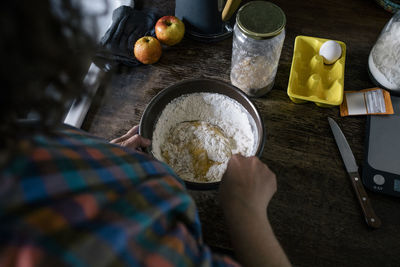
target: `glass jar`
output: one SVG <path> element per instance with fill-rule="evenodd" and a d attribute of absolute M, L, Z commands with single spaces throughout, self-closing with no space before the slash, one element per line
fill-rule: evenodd
<path fill-rule="evenodd" d="M 285 30 L 286 18 L 284 13 L 277 5 L 264 1 L 253 1 L 246 4 L 240 8 L 237 14 L 234 28 L 232 52 L 231 73 L 230 75 L 231 83 L 243 91 L 248 95 L 258 97 L 267 93 L 272 89 L 277 71 L 279 60 L 285 36 Z"/>
<path fill-rule="evenodd" d="M 389 21 L 382 30 L 375 44 L 371 50 L 368 61 L 368 68 L 370 76 L 373 81 L 377 86 L 388 90 L 396 94 L 400 94 L 400 11 L 398 11 Z"/>

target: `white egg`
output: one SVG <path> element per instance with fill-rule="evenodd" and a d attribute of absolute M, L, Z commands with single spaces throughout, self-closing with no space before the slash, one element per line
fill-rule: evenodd
<path fill-rule="evenodd" d="M 319 55 L 321 55 L 325 64 L 332 64 L 334 63 L 341 57 L 342 51 L 340 44 L 335 41 L 331 40 L 329 40 L 322 44 L 322 45 L 319 51 Z"/>

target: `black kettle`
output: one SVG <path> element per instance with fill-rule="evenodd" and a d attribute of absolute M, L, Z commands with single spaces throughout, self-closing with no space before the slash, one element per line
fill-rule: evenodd
<path fill-rule="evenodd" d="M 219 40 L 231 35 L 232 31 L 231 27 L 229 27 L 229 21 L 232 16 L 240 5 L 241 0 L 176 0 L 175 9 L 175 16 L 182 20 L 185 24 L 186 32 L 189 37 L 203 41 L 208 41 Z"/>

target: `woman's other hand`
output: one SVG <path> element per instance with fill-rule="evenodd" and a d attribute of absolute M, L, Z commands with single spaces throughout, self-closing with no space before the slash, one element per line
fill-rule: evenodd
<path fill-rule="evenodd" d="M 139 127 L 137 124 L 136 126 L 132 127 L 127 133 L 120 137 L 112 140 L 111 139 L 110 143 L 117 144 L 121 146 L 126 147 L 132 148 L 139 151 L 143 148 L 150 146 L 151 142 L 150 140 L 139 135 L 138 132 Z"/>

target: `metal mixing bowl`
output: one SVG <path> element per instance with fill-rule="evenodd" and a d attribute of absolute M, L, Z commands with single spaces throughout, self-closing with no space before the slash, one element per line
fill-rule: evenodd
<path fill-rule="evenodd" d="M 139 129 L 139 134 L 145 138 L 152 139 L 153 132 L 158 119 L 166 105 L 170 103 L 174 99 L 186 94 L 203 92 L 210 93 L 217 93 L 225 95 L 239 102 L 249 113 L 254 120 L 256 125 L 258 139 L 257 142 L 257 149 L 255 155 L 259 157 L 262 155 L 265 141 L 265 132 L 263 120 L 254 104 L 251 101 L 244 93 L 234 86 L 223 81 L 212 79 L 192 79 L 179 82 L 164 89 L 153 98 L 147 106 L 141 118 Z M 218 187 L 219 182 L 205 183 L 199 183 L 187 181 L 185 179 L 185 183 L 189 189 L 201 190 L 214 189 Z M 151 147 L 147 152 L 151 152 Z"/>

